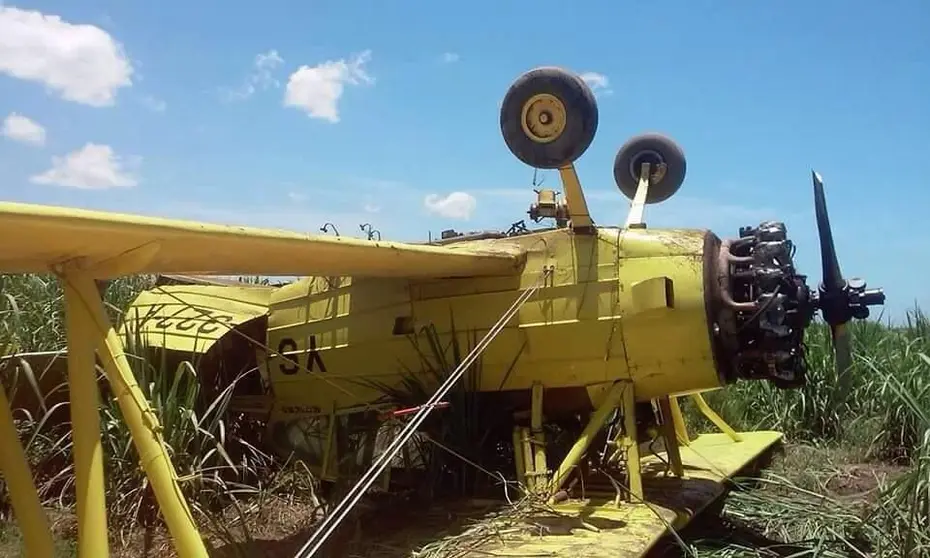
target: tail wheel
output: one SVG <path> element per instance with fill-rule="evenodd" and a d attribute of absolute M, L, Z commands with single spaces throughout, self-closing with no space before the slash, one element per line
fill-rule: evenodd
<path fill-rule="evenodd" d="M 686 160 L 682 149 L 670 138 L 661 134 L 649 133 L 635 136 L 626 142 L 617 153 L 614 164 L 614 176 L 617 186 L 626 197 L 633 199 L 637 191 L 643 163 L 650 163 L 651 174 L 646 203 L 658 203 L 666 200 L 676 193 L 683 183 L 686 172 Z M 660 168 L 664 164 L 664 169 Z"/>
<path fill-rule="evenodd" d="M 502 102 L 500 117 L 501 132 L 508 148 L 519 160 L 532 167 L 546 169 L 560 168 L 578 159 L 590 145 L 596 133 L 598 122 L 598 110 L 593 93 L 584 81 L 577 75 L 561 68 L 545 67 L 532 70 L 524 74 L 511 85 Z"/>

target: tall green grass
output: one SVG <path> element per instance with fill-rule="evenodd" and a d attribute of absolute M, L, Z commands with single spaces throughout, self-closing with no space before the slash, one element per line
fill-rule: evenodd
<path fill-rule="evenodd" d="M 222 544 L 251 539 L 247 519 L 262 511 L 264 505 L 279 487 L 280 476 L 287 472 L 263 450 L 248 416 L 229 412 L 228 407 L 235 383 L 258 370 L 246 371 L 216 396 L 206 396 L 192 360 L 170 361 L 137 338 L 130 339 L 124 350 L 135 378 L 162 426 L 161 432 L 180 480 L 181 488 L 206 534 Z M 144 549 L 152 546 L 162 524 L 154 494 L 140 466 L 137 453 L 121 410 L 107 388 L 102 371 L 98 368 L 98 384 L 102 387 L 100 408 L 107 495 L 107 508 L 112 535 L 125 545 L 142 529 Z M 0 276 L 0 347 L 6 355 L 37 351 L 66 349 L 63 327 L 63 294 L 54 278 L 29 275 L 25 276 Z M 67 398 L 59 397 L 60 402 L 38 414 L 21 408 L 14 410 L 17 427 L 35 476 L 41 498 L 47 507 L 67 511 L 73 509 L 75 500 L 73 456 Z M 121 319 L 124 310 L 140 291 L 153 285 L 152 277 L 131 277 L 111 282 L 103 288 L 104 303 L 114 323 Z M 27 359 L 10 360 L 0 372 L 11 401 L 17 390 L 38 389 L 39 385 L 49 386 L 42 376 L 53 371 L 31 369 Z M 5 488 L 0 478 L 0 516 L 9 521 L 11 512 Z M 67 387 L 63 381 L 44 396 Z"/>
<path fill-rule="evenodd" d="M 778 538 L 804 542 L 805 556 L 856 556 L 867 551 L 876 556 L 930 556 L 930 351 L 930 321 L 920 309 L 914 309 L 901 324 L 885 324 L 875 321 L 849 323 L 853 340 L 854 363 L 846 378 L 837 377 L 828 327 L 819 322 L 810 329 L 805 342 L 810 366 L 807 386 L 796 390 L 781 390 L 766 382 L 743 382 L 706 395 L 707 400 L 728 422 L 740 429 L 774 429 L 784 432 L 789 443 L 810 445 L 823 450 L 822 455 L 839 454 L 898 473 L 891 481 L 881 485 L 866 501 L 840 501 L 796 485 L 792 479 L 770 478 L 770 484 L 783 490 L 735 495 L 726 505 L 734 515 L 758 525 Z M 795 478 L 827 478 L 836 472 L 805 463 L 806 471 L 794 471 Z M 711 555 L 741 555 L 737 548 L 716 549 Z M 689 420 L 701 421 L 694 409 L 688 409 Z"/>
<path fill-rule="evenodd" d="M 854 357 L 852 366 L 844 379 L 839 378 L 835 369 L 829 329 L 819 322 L 809 330 L 806 340 L 809 368 L 807 385 L 797 390 L 781 390 L 766 382 L 742 382 L 706 395 L 709 402 L 732 424 L 743 429 L 769 428 L 783 431 L 790 439 L 818 443 L 866 444 L 869 457 L 906 463 L 922 449 L 926 426 L 922 416 L 911 407 L 930 409 L 930 321 L 919 309 L 909 313 L 903 325 L 891 326 L 871 321 L 850 323 Z"/>

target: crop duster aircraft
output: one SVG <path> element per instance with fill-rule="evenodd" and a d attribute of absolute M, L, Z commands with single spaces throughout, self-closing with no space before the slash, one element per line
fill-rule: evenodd
<path fill-rule="evenodd" d="M 94 373 L 95 349 L 121 408 L 180 556 L 204 556 L 206 552 L 161 439 L 158 422 L 134 380 L 122 348 L 130 336 L 141 336 L 151 345 L 182 354 L 197 353 L 228 383 L 230 370 L 257 365 L 263 381 L 237 392 L 238 407 L 265 417 L 269 439 L 284 452 L 296 451 L 322 479 L 332 481 L 348 475 L 359 480 L 319 526 L 302 551 L 308 556 L 318 549 L 368 486 L 387 469 L 428 413 L 444 413 L 442 398 L 480 356 L 481 373 L 468 388 L 509 418 L 516 478 L 526 493 L 541 495 L 572 513 L 614 521 L 596 535 L 545 536 L 509 543 L 505 551 L 591 552 L 592 543 L 606 555 L 644 552 L 671 527 L 680 526 L 722 494 L 725 481 L 755 461 L 782 438 L 779 432 L 735 432 L 706 403 L 700 394 L 740 380 L 762 380 L 787 389 L 805 384 L 804 333 L 818 309 L 833 331 L 837 366 L 847 366 L 851 358 L 846 323 L 885 301 L 883 292 L 842 276 L 833 243 L 822 181 L 812 174 L 822 265 L 822 284 L 812 289 L 792 263 L 794 247 L 782 222 L 768 221 L 740 229 L 736 237 L 723 239 L 709 230 L 650 229 L 643 219 L 644 206 L 670 199 L 684 182 L 687 161 L 677 143 L 662 134 L 636 135 L 619 148 L 612 172 L 620 192 L 632 201 L 622 226 L 595 225 L 573 164 L 591 144 L 598 126 L 598 109 L 592 92 L 578 75 L 559 68 L 541 67 L 523 74 L 508 89 L 499 115 L 503 139 L 514 156 L 534 169 L 558 169 L 563 194 L 540 188 L 528 214 L 533 221 L 552 220 L 552 226 L 468 235 L 415 244 L 218 225 L 16 203 L 0 203 L 0 269 L 5 273 L 54 273 L 64 285 L 69 349 L 67 363 L 73 424 L 81 556 L 107 556 L 104 486 Z M 437 390 L 418 407 L 402 409 L 377 386 L 402 386 L 405 371 L 423 370 L 423 355 L 410 340 L 427 330 L 444 346 L 470 332 L 482 338 L 444 380 L 422 378 Z M 30 556 L 48 555 L 51 538 L 4 400 L 2 466 Z M 95 282 L 129 274 L 302 276 L 278 288 L 174 277 L 139 295 L 118 327 L 108 321 Z M 622 478 L 621 497 L 602 498 L 573 484 L 587 459 Z M 688 397 L 722 432 L 689 437 L 678 403 Z M 409 427 L 376 456 L 371 448 L 384 415 L 406 415 Z M 562 424 L 575 441 L 557 456 L 545 440 L 545 424 Z M 351 451 L 344 442 L 360 431 L 368 437 Z M 662 439 L 663 452 L 650 451 L 652 438 Z"/>

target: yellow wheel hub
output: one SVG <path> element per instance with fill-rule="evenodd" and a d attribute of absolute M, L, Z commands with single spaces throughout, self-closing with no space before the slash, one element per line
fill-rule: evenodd
<path fill-rule="evenodd" d="M 530 98 L 523 106 L 521 118 L 521 122 L 524 133 L 536 143 L 548 143 L 556 140 L 564 131 L 566 124 L 566 112 L 563 103 L 555 96 L 548 94 L 537 94 Z"/>

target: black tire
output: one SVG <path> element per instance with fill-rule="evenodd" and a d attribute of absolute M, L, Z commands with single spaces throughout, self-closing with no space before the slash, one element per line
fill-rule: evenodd
<path fill-rule="evenodd" d="M 686 172 L 686 160 L 682 149 L 675 141 L 668 137 L 657 133 L 647 133 L 632 137 L 619 149 L 614 161 L 614 176 L 616 184 L 623 194 L 630 199 L 634 198 L 638 187 L 642 163 L 648 161 L 654 167 L 661 162 L 666 164 L 666 173 L 657 181 L 651 182 L 646 201 L 649 204 L 659 203 L 668 199 L 678 191 L 684 180 Z"/>
<path fill-rule="evenodd" d="M 510 87 L 503 100 L 500 115 L 500 126 L 505 143 L 514 156 L 529 166 L 542 169 L 557 169 L 575 161 L 586 151 L 595 136 L 598 124 L 598 108 L 592 91 L 578 75 L 557 67 L 541 67 L 529 71 L 518 78 Z M 565 110 L 565 126 L 553 141 L 542 143 L 525 133 L 522 120 L 524 106 L 534 95 L 548 94 L 558 99 Z"/>

